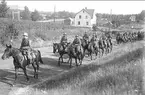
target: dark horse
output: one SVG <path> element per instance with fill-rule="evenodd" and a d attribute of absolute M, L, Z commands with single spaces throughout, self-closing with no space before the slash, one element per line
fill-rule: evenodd
<path fill-rule="evenodd" d="M 102 51 L 101 55 L 103 56 L 103 55 L 105 51 L 106 45 L 105 47 L 105 42 L 101 39 L 100 38 L 98 42 L 99 48 L 99 52 L 101 50 Z"/>
<path fill-rule="evenodd" d="M 42 57 L 41 59 L 41 54 L 39 50 L 32 50 L 32 54 L 31 52 L 32 56 L 32 59 L 31 59 L 29 64 L 26 58 L 26 57 L 23 56 L 21 50 L 17 48 L 14 48 L 10 45 L 6 45 L 6 48 L 3 55 L 2 54 L 2 59 L 4 60 L 12 56 L 13 58 L 13 62 L 15 69 L 15 80 L 16 82 L 18 70 L 20 67 L 23 71 L 26 77 L 27 81 L 29 81 L 29 80 L 26 70 L 26 66 L 30 64 L 32 64 L 32 65 L 34 69 L 34 78 L 38 78 L 39 63 L 39 62 L 43 64 Z"/>
<path fill-rule="evenodd" d="M 88 51 L 89 40 L 85 39 L 87 40 L 84 39 L 81 39 L 82 46 L 84 50 L 84 54 L 86 51 L 87 49 Z"/>
<path fill-rule="evenodd" d="M 70 43 L 67 43 L 65 51 L 62 44 L 60 43 L 58 44 L 57 45 L 58 52 L 60 56 L 58 62 L 59 67 L 62 62 L 63 64 L 63 55 L 66 54 L 67 54 L 67 47 L 68 47 Z"/>
<path fill-rule="evenodd" d="M 112 51 L 112 47 L 113 47 L 111 39 L 108 38 L 106 41 L 107 47 L 107 53 L 111 52 Z"/>
<path fill-rule="evenodd" d="M 74 58 L 76 63 L 76 66 L 78 66 L 77 59 L 79 60 L 80 65 L 82 65 L 82 61 L 85 55 L 83 48 L 81 45 L 70 45 L 68 48 L 68 52 L 69 58 L 68 62 L 70 62 L 70 69 L 72 66 L 72 58 Z"/>
<path fill-rule="evenodd" d="M 88 49 L 89 56 L 90 56 L 92 61 L 93 57 L 92 59 L 93 56 L 91 56 L 95 53 L 96 57 L 97 56 L 99 51 L 98 43 L 97 42 L 89 42 Z M 96 46 L 95 44 L 96 43 Z"/>
<path fill-rule="evenodd" d="M 59 44 L 60 43 L 53 43 L 53 53 L 54 53 L 58 52 Z"/>

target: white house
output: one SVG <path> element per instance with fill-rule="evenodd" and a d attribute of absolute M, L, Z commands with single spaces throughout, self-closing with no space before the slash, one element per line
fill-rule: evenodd
<path fill-rule="evenodd" d="M 92 27 L 93 24 L 96 24 L 96 17 L 94 13 L 95 10 L 94 9 L 90 9 L 84 8 L 86 9 L 83 9 L 77 13 L 76 14 L 74 18 L 74 26 L 85 27 Z"/>
<path fill-rule="evenodd" d="M 132 21 L 136 21 L 136 16 L 130 16 L 130 20 Z"/>

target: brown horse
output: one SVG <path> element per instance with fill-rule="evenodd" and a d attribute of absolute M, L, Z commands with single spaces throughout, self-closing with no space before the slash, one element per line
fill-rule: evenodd
<path fill-rule="evenodd" d="M 97 44 L 98 44 L 97 42 L 96 46 L 94 42 L 90 42 L 88 46 L 88 49 L 89 55 L 91 58 L 92 61 L 93 57 L 92 55 L 95 53 L 96 57 L 97 56 L 99 52 L 99 48 Z"/>
<path fill-rule="evenodd" d="M 60 43 L 53 43 L 53 53 L 54 53 L 58 52 L 59 44 Z"/>
<path fill-rule="evenodd" d="M 88 51 L 89 40 L 85 39 L 81 39 L 82 46 L 84 50 L 84 54 L 87 49 Z"/>
<path fill-rule="evenodd" d="M 70 44 L 71 43 L 67 43 L 65 51 L 62 44 L 60 43 L 58 43 L 57 47 L 59 55 L 60 55 L 58 62 L 59 67 L 62 62 L 63 64 L 63 55 L 66 54 L 67 54 L 67 49 Z"/>
<path fill-rule="evenodd" d="M 76 66 L 78 66 L 77 59 L 79 60 L 80 65 L 82 65 L 82 62 L 85 55 L 83 48 L 81 45 L 73 45 L 71 44 L 68 48 L 68 52 L 69 58 L 68 62 L 70 62 L 70 69 L 72 66 L 72 58 L 74 58 L 76 63 Z"/>
<path fill-rule="evenodd" d="M 43 64 L 42 57 L 41 59 L 41 54 L 39 50 L 32 50 L 31 57 L 32 55 L 32 58 L 29 62 L 28 64 L 28 61 L 24 55 L 22 53 L 20 49 L 16 48 L 14 48 L 10 45 L 6 45 L 6 48 L 3 55 L 2 54 L 2 59 L 4 60 L 12 56 L 13 58 L 13 62 L 15 69 L 15 82 L 17 78 L 18 69 L 21 68 L 23 71 L 26 77 L 27 81 L 29 81 L 29 80 L 26 70 L 26 66 L 30 64 L 32 64 L 32 65 L 34 69 L 34 78 L 38 78 L 39 63 L 39 62 Z"/>

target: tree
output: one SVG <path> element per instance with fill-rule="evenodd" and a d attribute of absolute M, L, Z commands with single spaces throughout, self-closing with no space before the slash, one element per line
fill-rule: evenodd
<path fill-rule="evenodd" d="M 23 20 L 31 20 L 31 14 L 28 7 L 26 5 L 23 12 L 22 10 L 21 16 Z"/>
<path fill-rule="evenodd" d="M 139 15 L 139 19 L 142 20 L 144 20 L 145 18 L 145 10 L 143 10 Z"/>
<path fill-rule="evenodd" d="M 7 8 L 7 4 L 5 0 L 2 0 L 0 6 L 0 17 L 6 17 L 7 12 L 9 8 L 8 6 Z"/>
<path fill-rule="evenodd" d="M 36 21 L 40 19 L 41 16 L 40 15 L 38 11 L 36 9 L 35 11 L 31 13 L 31 17 L 32 21 Z"/>

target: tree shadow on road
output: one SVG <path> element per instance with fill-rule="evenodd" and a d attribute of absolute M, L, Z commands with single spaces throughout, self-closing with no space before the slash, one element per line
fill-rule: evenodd
<path fill-rule="evenodd" d="M 34 83 L 40 82 L 52 76 L 60 74 L 62 72 L 70 70 L 69 65 L 70 64 L 64 63 L 60 65 L 62 66 L 58 66 L 58 59 L 55 59 L 47 57 L 42 57 L 42 59 L 44 63 L 45 64 L 40 64 L 40 67 L 38 73 L 38 79 L 36 79 L 32 76 L 34 76 L 34 72 L 33 68 L 31 64 L 28 66 L 27 67 L 27 73 L 30 79 L 29 83 L 28 81 L 27 83 L 26 78 L 22 70 L 23 69 L 19 69 L 18 73 L 18 77 L 16 81 L 17 86 L 18 84 L 25 85 L 36 84 Z M 15 79 L 15 70 L 13 69 L 0 69 L 0 82 L 5 83 L 11 85 L 14 83 Z"/>

